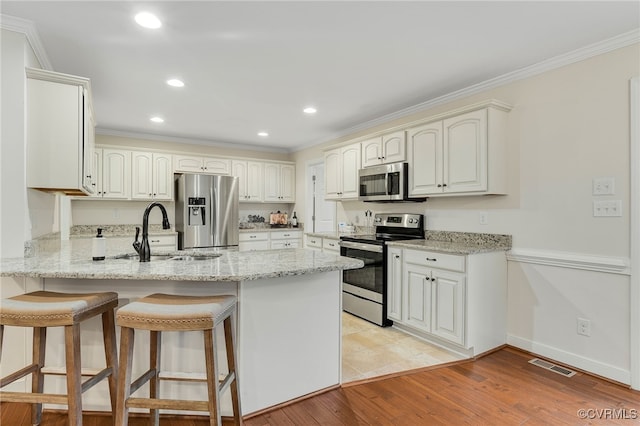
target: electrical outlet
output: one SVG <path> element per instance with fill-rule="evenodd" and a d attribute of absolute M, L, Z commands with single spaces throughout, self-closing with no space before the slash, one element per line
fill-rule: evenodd
<path fill-rule="evenodd" d="M 480 212 L 479 215 L 479 221 L 480 225 L 488 225 L 488 213 L 486 212 Z"/>
<path fill-rule="evenodd" d="M 593 178 L 592 185 L 593 183 L 592 192 L 593 195 L 610 195 L 615 194 L 615 179 L 612 177 L 601 177 L 597 178 Z"/>
<path fill-rule="evenodd" d="M 589 337 L 591 334 L 591 325 L 590 320 L 582 318 L 577 318 L 577 334 Z"/>
<path fill-rule="evenodd" d="M 622 200 L 593 200 L 593 217 L 622 217 Z"/>

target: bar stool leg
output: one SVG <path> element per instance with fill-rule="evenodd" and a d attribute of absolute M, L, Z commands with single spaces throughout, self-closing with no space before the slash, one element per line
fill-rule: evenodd
<path fill-rule="evenodd" d="M 4 325 L 0 325 L 0 360 L 2 356 L 2 353 L 3 337 Z"/>
<path fill-rule="evenodd" d="M 68 413 L 69 425 L 82 425 L 82 400 L 81 357 L 80 351 L 81 347 L 80 342 L 80 326 L 77 322 L 76 324 L 65 326 L 65 344 L 66 360 L 67 382 L 68 406 Z"/>
<path fill-rule="evenodd" d="M 215 426 L 222 425 L 221 418 L 219 398 L 218 365 L 217 352 L 214 344 L 216 335 L 215 328 L 203 330 L 204 338 L 204 345 L 206 368 L 208 395 L 208 402 L 210 418 L 210 425 Z"/>
<path fill-rule="evenodd" d="M 103 329 L 104 345 L 106 364 L 107 368 L 111 368 L 111 374 L 108 379 L 109 391 L 112 409 L 112 413 L 116 412 L 117 380 L 118 370 L 116 345 L 115 324 L 115 316 L 113 310 L 109 310 L 102 314 L 102 325 Z"/>
<path fill-rule="evenodd" d="M 230 315 L 224 321 L 225 344 L 227 363 L 230 374 L 232 371 L 235 377 L 230 386 L 232 402 L 232 406 L 234 414 L 234 424 L 238 426 L 242 425 L 242 421 L 238 391 L 238 377 L 236 367 L 237 363 L 235 353 L 235 340 L 232 328 L 232 319 Z"/>
<path fill-rule="evenodd" d="M 32 359 L 32 363 L 37 365 L 37 369 L 32 373 L 32 393 L 42 393 L 44 384 L 44 375 L 41 370 L 45 363 L 46 343 L 46 327 L 33 327 Z M 42 413 L 42 403 L 34 403 L 31 408 L 32 414 L 32 425 L 38 425 L 41 423 Z"/>
<path fill-rule="evenodd" d="M 160 382 L 161 349 L 162 333 L 158 331 L 150 331 L 150 370 L 153 371 L 153 375 L 150 379 L 150 398 L 157 399 L 158 397 Z M 151 408 L 150 411 L 150 416 L 151 424 L 157 426 L 159 425 L 159 417 L 160 409 Z"/>
<path fill-rule="evenodd" d="M 126 327 L 121 327 L 121 335 L 120 356 L 118 380 L 117 402 L 115 424 L 117 426 L 128 426 L 128 409 L 126 406 L 126 400 L 130 397 L 131 381 L 131 374 L 133 353 L 134 335 L 134 329 Z"/>

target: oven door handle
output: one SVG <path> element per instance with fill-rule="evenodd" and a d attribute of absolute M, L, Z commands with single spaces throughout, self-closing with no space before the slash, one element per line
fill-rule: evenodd
<path fill-rule="evenodd" d="M 351 248 L 370 252 L 383 253 L 383 246 L 367 244 L 348 241 L 340 241 L 340 247 Z"/>

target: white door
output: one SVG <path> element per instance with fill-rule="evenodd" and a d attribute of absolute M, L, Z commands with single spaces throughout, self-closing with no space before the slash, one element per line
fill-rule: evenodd
<path fill-rule="evenodd" d="M 306 213 L 305 232 L 331 232 L 336 230 L 336 202 L 325 199 L 325 174 L 323 159 L 317 162 L 312 163 L 307 166 L 306 192 L 307 194 L 306 205 Z"/>

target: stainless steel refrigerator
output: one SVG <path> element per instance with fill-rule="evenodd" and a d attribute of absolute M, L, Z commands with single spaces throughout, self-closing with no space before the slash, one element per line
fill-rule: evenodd
<path fill-rule="evenodd" d="M 187 174 L 183 174 L 177 178 L 176 183 L 175 224 L 178 235 L 178 249 L 221 247 L 228 247 L 239 246 L 239 197 L 238 178 L 230 176 Z"/>

